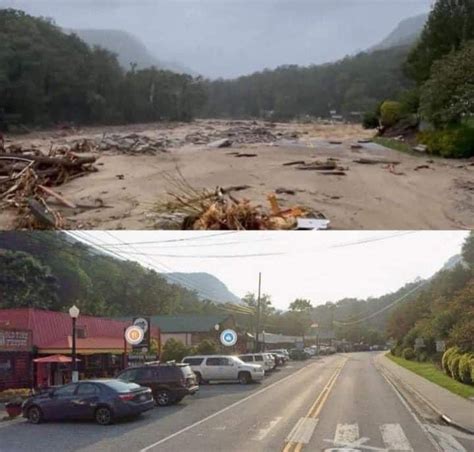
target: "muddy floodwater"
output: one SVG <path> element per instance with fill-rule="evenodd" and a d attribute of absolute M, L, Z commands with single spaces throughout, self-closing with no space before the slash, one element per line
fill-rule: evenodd
<path fill-rule="evenodd" d="M 237 198 L 247 198 L 256 204 L 268 205 L 268 194 L 276 193 L 279 205 L 283 208 L 302 206 L 327 218 L 332 229 L 465 229 L 474 227 L 474 166 L 472 161 L 443 159 L 397 152 L 367 141 L 373 136 L 373 131 L 366 131 L 357 125 L 310 123 L 272 123 L 245 121 L 200 120 L 189 124 L 154 124 L 37 132 L 19 137 L 7 136 L 6 146 L 16 145 L 46 152 L 55 147 L 74 147 L 75 143 L 86 142 L 83 154 L 97 156 L 96 171 L 74 179 L 54 188 L 55 192 L 75 206 L 71 208 L 56 199 L 48 199 L 48 205 L 54 206 L 64 219 L 66 229 L 159 229 L 180 228 L 182 218 L 162 207 L 178 189 L 177 181 L 184 181 L 196 190 L 238 186 L 243 188 L 233 194 Z M 18 212 L 13 208 L 4 208 L 0 214 L 0 228 L 13 230 Z"/>

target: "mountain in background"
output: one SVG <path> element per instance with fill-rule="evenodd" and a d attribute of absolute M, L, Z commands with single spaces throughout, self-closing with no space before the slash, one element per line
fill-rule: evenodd
<path fill-rule="evenodd" d="M 127 31 L 108 29 L 69 29 L 64 32 L 75 34 L 90 46 L 99 46 L 108 50 L 116 54 L 120 65 L 126 70 L 130 69 L 132 63 L 137 63 L 137 69 L 142 69 L 154 66 L 158 68 L 172 71 L 178 73 L 183 73 L 195 75 L 193 71 L 177 63 L 173 62 L 163 61 L 155 57 L 137 37 Z"/>
<path fill-rule="evenodd" d="M 428 14 L 421 14 L 401 21 L 398 26 L 382 41 L 368 50 L 371 51 L 387 49 L 399 46 L 410 46 L 414 44 L 420 36 L 426 23 L 428 18 Z"/>
<path fill-rule="evenodd" d="M 220 303 L 227 303 L 242 304 L 241 299 L 231 292 L 224 283 L 214 276 L 207 273 L 197 272 L 195 273 L 164 273 L 160 275 L 164 277 L 171 283 L 180 285 L 191 290 L 195 290 L 201 299 L 210 299 L 215 302 Z"/>

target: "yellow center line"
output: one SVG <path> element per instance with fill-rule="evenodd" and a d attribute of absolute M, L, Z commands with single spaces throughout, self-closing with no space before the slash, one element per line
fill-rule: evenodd
<path fill-rule="evenodd" d="M 336 381 L 344 366 L 347 361 L 347 358 L 343 358 L 342 362 L 336 369 L 329 379 L 327 383 L 309 410 L 306 417 L 309 418 L 317 418 L 323 407 Z M 291 449 L 295 452 L 300 452 L 305 444 L 297 442 L 289 441 L 283 450 L 283 452 L 290 452 Z"/>

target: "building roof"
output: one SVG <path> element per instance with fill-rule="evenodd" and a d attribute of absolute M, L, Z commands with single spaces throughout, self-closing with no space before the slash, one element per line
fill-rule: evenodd
<path fill-rule="evenodd" d="M 151 316 L 151 324 L 159 327 L 162 333 L 182 333 L 207 332 L 214 330 L 215 324 L 220 324 L 233 316 L 227 314 L 221 315 L 205 315 L 183 314 L 184 315 L 162 316 Z"/>
<path fill-rule="evenodd" d="M 0 309 L 0 326 L 4 326 L 32 330 L 32 341 L 34 346 L 46 353 L 48 349 L 61 349 L 68 345 L 72 329 L 72 322 L 68 313 L 29 308 L 21 308 L 17 309 Z M 128 321 L 122 321 L 84 315 L 80 315 L 77 321 L 77 328 L 84 328 L 86 335 L 84 339 L 78 338 L 78 342 L 84 340 L 91 349 L 106 349 L 113 344 L 115 349 L 123 346 L 124 329 L 132 323 Z M 154 329 L 152 336 L 159 336 L 158 330 Z"/>

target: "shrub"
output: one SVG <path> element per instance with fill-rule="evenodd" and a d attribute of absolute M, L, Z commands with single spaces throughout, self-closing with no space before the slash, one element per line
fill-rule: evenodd
<path fill-rule="evenodd" d="M 403 349 L 401 345 L 397 345 L 391 349 L 391 353 L 392 355 L 400 357 Z"/>
<path fill-rule="evenodd" d="M 461 358 L 459 362 L 459 373 L 460 379 L 463 383 L 470 384 L 473 382 L 471 378 L 471 362 L 474 362 L 474 355 L 473 355 L 469 353 L 465 353 L 465 354 L 461 356 Z"/>
<path fill-rule="evenodd" d="M 381 106 L 380 111 L 381 109 L 381 124 L 386 127 L 391 127 L 395 125 L 402 117 L 402 106 L 399 102 L 393 101 L 385 101 Z"/>
<path fill-rule="evenodd" d="M 418 141 L 428 147 L 428 152 L 435 155 L 439 155 L 443 157 L 452 158 L 466 158 L 474 156 L 474 128 L 467 125 L 460 125 L 438 130 L 422 132 L 418 135 Z"/>
<path fill-rule="evenodd" d="M 163 347 L 162 353 L 160 359 L 163 362 L 174 360 L 177 361 L 181 361 L 186 355 L 191 354 L 191 349 L 185 345 L 180 341 L 173 338 L 169 338 L 166 342 Z"/>
<path fill-rule="evenodd" d="M 459 352 L 459 348 L 457 347 L 451 347 L 447 349 L 443 355 L 441 363 L 442 363 L 442 367 L 445 373 L 451 376 L 450 372 L 449 367 L 449 360 L 451 356 L 451 355 L 455 354 Z"/>
<path fill-rule="evenodd" d="M 402 357 L 407 360 L 412 360 L 415 358 L 415 354 L 414 350 L 410 347 L 406 347 L 403 351 L 402 353 Z"/>
<path fill-rule="evenodd" d="M 25 399 L 31 395 L 31 389 L 29 388 L 22 388 L 18 389 L 8 389 L 0 392 L 0 403 L 4 403 L 19 399 Z"/>
<path fill-rule="evenodd" d="M 374 112 L 366 112 L 363 117 L 362 124 L 364 129 L 376 129 L 379 125 L 379 120 L 377 114 Z"/>
<path fill-rule="evenodd" d="M 449 360 L 449 367 L 451 376 L 456 380 L 461 381 L 460 379 L 459 368 L 459 364 L 461 359 L 461 355 L 457 353 L 453 355 L 452 354 Z"/>
<path fill-rule="evenodd" d="M 210 339 L 203 339 L 195 348 L 195 350 L 196 354 L 203 355 L 209 355 L 216 354 L 218 351 L 218 346 L 216 342 Z"/>
<path fill-rule="evenodd" d="M 471 381 L 474 385 L 474 358 L 470 360 L 470 373 Z"/>
<path fill-rule="evenodd" d="M 417 351 L 416 354 L 416 358 L 418 362 L 426 362 L 428 358 L 428 354 L 424 351 Z"/>

